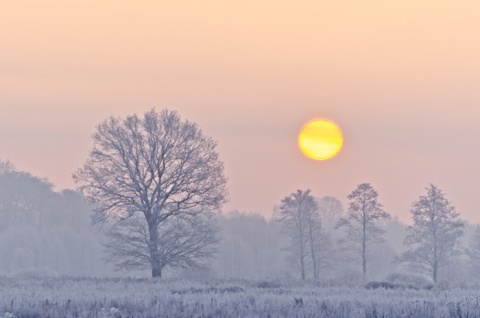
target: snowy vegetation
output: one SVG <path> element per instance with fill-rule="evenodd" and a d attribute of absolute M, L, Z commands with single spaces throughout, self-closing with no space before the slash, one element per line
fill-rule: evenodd
<path fill-rule="evenodd" d="M 478 317 L 480 313 L 480 288 L 455 288 L 448 290 L 438 287 L 430 289 L 401 287 L 390 289 L 382 287 L 367 289 L 361 286 L 325 286 L 310 282 L 299 284 L 294 282 L 250 281 L 245 280 L 206 282 L 163 279 L 140 279 L 70 278 L 34 277 L 25 274 L 12 278 L 0 278 L 3 291 L 0 295 L 0 314 L 4 317 L 157 317 L 160 312 L 162 317 L 357 317 Z"/>
<path fill-rule="evenodd" d="M 346 212 L 340 200 L 332 197 L 317 197 L 309 190 L 298 190 L 279 201 L 270 220 L 257 213 L 234 212 L 219 213 L 227 194 L 223 165 L 215 151 L 216 143 L 204 135 L 196 124 L 181 120 L 176 112 L 150 110 L 143 118 L 132 116 L 123 120 L 111 118 L 98 126 L 93 149 L 87 162 L 75 175 L 82 191 L 65 190 L 57 193 L 48 181 L 17 170 L 11 163 L 0 161 L 0 286 L 0 313 L 5 317 L 155 317 L 159 315 L 169 317 L 480 317 L 479 291 L 474 284 L 479 284 L 480 228 L 465 223 L 440 189 L 433 185 L 411 206 L 413 225 L 408 226 L 391 217 L 377 200 L 378 194 L 369 183 L 361 183 L 349 196 Z"/>

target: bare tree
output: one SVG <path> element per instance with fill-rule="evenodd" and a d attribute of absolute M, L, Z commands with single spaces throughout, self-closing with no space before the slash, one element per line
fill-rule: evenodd
<path fill-rule="evenodd" d="M 421 270 L 432 275 L 433 283 L 437 283 L 439 269 L 453 256 L 460 253 L 455 247 L 457 241 L 463 234 L 463 229 L 464 225 L 455 209 L 445 197 L 441 190 L 432 183 L 427 189 L 427 196 L 421 196 L 412 205 L 411 211 L 414 224 L 407 228 L 407 235 L 404 242 L 409 248 L 402 256 L 403 261 L 407 262 L 417 267 Z"/>
<path fill-rule="evenodd" d="M 390 217 L 388 213 L 383 210 L 383 205 L 378 202 L 378 194 L 374 188 L 368 183 L 363 183 L 358 185 L 356 189 L 348 196 L 349 204 L 348 216 L 339 220 L 336 226 L 337 228 L 345 227 L 347 236 L 346 240 L 353 243 L 353 247 L 361 261 L 363 274 L 365 280 L 367 273 L 367 264 L 371 254 L 369 249 L 372 244 L 380 243 L 384 241 L 383 236 L 386 232 L 378 224 L 379 221 Z"/>
<path fill-rule="evenodd" d="M 475 275 L 478 276 L 480 272 L 480 224 L 476 224 L 478 225 L 475 225 L 474 231 L 470 239 L 468 248 L 466 252 L 468 256 L 468 262 Z"/>
<path fill-rule="evenodd" d="M 119 266 L 126 269 L 139 267 L 141 263 L 151 266 L 152 277 L 160 277 L 164 266 L 175 266 L 179 263 L 190 264 L 195 259 L 202 248 L 208 248 L 213 240 L 207 239 L 191 253 L 189 245 L 180 245 L 175 248 L 185 248 L 180 252 L 184 260 L 177 262 L 178 258 L 165 257 L 167 231 L 178 231 L 169 237 L 173 240 L 177 234 L 184 238 L 197 237 L 194 229 L 190 226 L 179 228 L 169 225 L 186 220 L 199 220 L 200 216 L 220 208 L 226 197 L 226 181 L 223 170 L 223 163 L 219 161 L 215 142 L 210 138 L 205 136 L 195 123 L 182 120 L 177 113 L 165 109 L 159 112 L 152 109 L 144 114 L 142 118 L 134 115 L 121 119 L 111 117 L 100 124 L 95 131 L 93 149 L 84 165 L 73 177 L 87 196 L 97 207 L 93 222 L 104 222 L 108 220 L 119 222 L 110 238 L 117 239 L 117 243 L 110 242 L 107 246 L 111 259 Z M 128 245 L 127 239 L 130 234 L 133 245 Z M 211 228 L 207 227 L 204 234 L 208 235 Z M 193 231 L 193 232 L 178 234 L 182 231 Z M 125 256 L 125 262 L 120 261 Z"/>
<path fill-rule="evenodd" d="M 318 210 L 318 206 L 314 200 L 317 209 L 311 208 L 306 210 L 305 217 L 307 228 L 307 241 L 310 252 L 311 265 L 314 279 L 318 279 L 322 270 L 327 269 L 331 262 L 333 252 L 329 236 L 324 230 L 322 220 Z"/>
<path fill-rule="evenodd" d="M 319 217 L 315 215 L 309 221 L 309 225 L 308 242 L 311 250 L 312 268 L 314 278 L 316 279 L 320 278 L 320 273 L 325 270 L 326 270 L 331 266 L 334 252 L 332 246 L 329 235 L 325 232 L 323 227 L 323 223 Z"/>
<path fill-rule="evenodd" d="M 303 191 L 298 189 L 297 192 L 291 194 L 282 200 L 280 207 L 275 214 L 275 219 L 283 224 L 283 231 L 289 235 L 291 240 L 291 245 L 289 249 L 294 258 L 298 260 L 302 279 L 306 279 L 307 258 L 310 254 L 311 266 L 314 278 L 318 278 L 319 269 L 321 264 L 321 255 L 323 244 L 328 242 L 321 228 L 321 222 L 318 212 L 318 206 L 314 198 L 310 193 L 310 190 Z"/>

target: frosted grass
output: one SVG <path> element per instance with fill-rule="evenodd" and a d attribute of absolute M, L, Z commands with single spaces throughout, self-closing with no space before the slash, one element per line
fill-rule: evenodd
<path fill-rule="evenodd" d="M 176 280 L 75 278 L 1 278 L 0 283 L 0 317 L 172 317 L 480 317 L 480 290 L 472 288 L 446 290 L 438 289 L 426 290 L 400 289 L 388 290 L 381 288 L 373 290 L 360 287 L 319 287 L 314 285 L 286 284 L 244 281 L 229 281 L 205 283 Z"/>

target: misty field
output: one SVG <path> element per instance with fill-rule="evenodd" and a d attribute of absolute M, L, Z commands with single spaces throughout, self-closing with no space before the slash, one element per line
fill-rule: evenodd
<path fill-rule="evenodd" d="M 388 289 L 381 288 L 373 289 L 347 286 L 339 287 L 317 286 L 313 284 L 301 285 L 297 283 L 284 284 L 268 281 L 222 281 L 205 283 L 178 280 L 81 278 L 33 278 L 29 277 L 11 278 L 3 277 L 0 282 L 1 289 L 0 300 L 0 316 L 7 317 L 480 317 L 480 290 L 472 288 L 458 288 L 447 290 L 439 288 L 417 290 L 408 288 Z"/>

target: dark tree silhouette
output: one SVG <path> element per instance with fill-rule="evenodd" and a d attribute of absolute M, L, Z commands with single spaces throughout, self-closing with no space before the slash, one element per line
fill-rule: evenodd
<path fill-rule="evenodd" d="M 190 244 L 178 245 L 179 241 L 174 241 L 179 237 L 186 240 L 199 237 L 198 228 L 193 227 L 194 222 L 212 211 L 219 209 L 226 197 L 226 180 L 223 170 L 223 163 L 219 161 L 215 141 L 204 135 L 196 124 L 182 119 L 177 113 L 165 109 L 159 112 L 152 109 L 144 114 L 142 118 L 134 115 L 121 119 L 111 117 L 100 124 L 95 131 L 93 149 L 84 165 L 73 177 L 87 196 L 97 207 L 93 222 L 101 222 L 112 220 L 118 222 L 110 238 L 117 239 L 117 243 L 110 242 L 107 246 L 111 258 L 117 265 L 126 269 L 136 267 L 131 264 L 149 264 L 153 277 L 160 277 L 164 266 L 190 265 L 200 254 L 203 258 L 206 252 L 214 240 L 206 239 L 192 250 Z M 166 251 L 174 247 L 168 244 L 177 244 L 175 253 L 183 257 L 166 257 Z M 143 235 L 142 240 L 129 246 L 124 238 L 130 234 L 133 241 L 137 239 L 139 234 Z M 212 227 L 206 226 L 203 234 L 210 237 Z M 181 222 L 183 227 L 174 227 L 175 222 Z M 122 264 L 121 258 L 130 259 Z M 176 232 L 167 235 L 167 230 Z"/>

